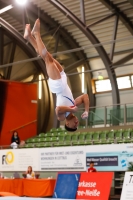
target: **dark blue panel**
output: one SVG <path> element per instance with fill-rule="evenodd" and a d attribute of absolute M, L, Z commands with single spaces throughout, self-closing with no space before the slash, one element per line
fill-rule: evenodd
<path fill-rule="evenodd" d="M 58 174 L 58 175 L 57 179 L 54 193 L 53 198 L 58 198 L 71 199 L 75 199 L 77 190 L 80 177 L 80 173 L 74 173 L 70 174 Z"/>
<path fill-rule="evenodd" d="M 89 166 L 91 161 L 95 162 L 94 163 L 94 166 L 98 167 L 99 166 L 118 166 L 118 156 L 114 155 L 115 156 L 99 156 L 95 157 L 97 156 L 91 157 L 93 156 L 87 156 L 86 158 L 86 162 L 87 166 Z"/>

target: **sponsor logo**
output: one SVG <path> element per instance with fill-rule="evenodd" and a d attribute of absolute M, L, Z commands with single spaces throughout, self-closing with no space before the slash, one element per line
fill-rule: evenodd
<path fill-rule="evenodd" d="M 13 163 L 14 161 L 14 156 L 13 152 L 10 151 L 5 154 L 7 155 L 2 155 L 2 165 L 7 164 L 5 165 L 9 165 Z"/>

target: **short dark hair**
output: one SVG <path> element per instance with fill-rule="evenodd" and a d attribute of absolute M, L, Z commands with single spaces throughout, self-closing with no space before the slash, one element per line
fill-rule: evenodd
<path fill-rule="evenodd" d="M 77 128 L 76 128 L 72 129 L 74 128 L 69 128 L 68 125 L 67 127 L 65 123 L 65 129 L 68 131 L 73 132 L 77 130 Z"/>
<path fill-rule="evenodd" d="M 91 160 L 90 164 L 94 164 L 93 160 L 92 162 Z"/>

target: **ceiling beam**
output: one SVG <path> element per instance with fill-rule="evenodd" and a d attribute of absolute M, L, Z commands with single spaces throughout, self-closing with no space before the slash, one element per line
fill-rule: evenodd
<path fill-rule="evenodd" d="M 11 51 L 10 60 L 9 62 L 12 63 L 14 59 L 15 52 L 16 48 L 16 44 L 17 43 L 13 42 Z M 9 66 L 7 73 L 6 79 L 10 79 L 12 70 L 12 66 Z"/>
<path fill-rule="evenodd" d="M 87 59 L 79 59 L 81 60 L 77 61 L 66 67 L 65 68 L 65 72 L 67 73 L 82 65 L 85 64 L 86 60 Z"/>
<path fill-rule="evenodd" d="M 127 62 L 132 59 L 133 59 L 133 51 L 132 53 L 119 60 L 115 62 L 114 62 L 112 66 L 122 65 L 123 64 Z"/>
<path fill-rule="evenodd" d="M 111 14 L 93 23 L 89 25 L 86 26 L 89 27 L 89 28 L 98 24 L 116 15 L 114 12 L 113 14 Z"/>
<path fill-rule="evenodd" d="M 116 14 L 114 24 L 114 28 L 112 38 L 112 40 L 116 40 L 117 32 L 118 26 L 119 16 L 117 15 Z M 111 45 L 110 54 L 110 60 L 113 61 L 114 54 L 115 46 L 116 43 L 112 43 Z"/>
<path fill-rule="evenodd" d="M 126 27 L 130 32 L 133 36 L 133 25 L 129 18 L 114 4 L 113 3 L 112 1 L 108 0 L 98 0 L 102 3 L 110 10 L 114 13 L 117 13 L 118 14 L 120 19 Z"/>
<path fill-rule="evenodd" d="M 83 23 L 86 23 L 85 17 L 85 13 L 84 0 L 80 0 L 80 7 L 81 19 Z"/>
<path fill-rule="evenodd" d="M 131 4 L 132 6 L 133 4 L 133 0 L 128 0 Z"/>

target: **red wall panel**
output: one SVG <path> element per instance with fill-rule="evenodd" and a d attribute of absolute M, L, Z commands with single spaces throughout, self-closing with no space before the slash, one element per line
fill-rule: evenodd
<path fill-rule="evenodd" d="M 1 134 L 0 143 L 2 145 L 9 145 L 11 142 L 12 130 L 17 130 L 19 134 L 21 140 L 24 140 L 37 134 L 37 129 L 37 84 L 30 84 L 17 82 L 13 82 L 3 81 L 6 85 L 6 95 L 4 95 L 4 109 L 2 119 L 3 117 L 1 131 L 0 136 Z"/>

